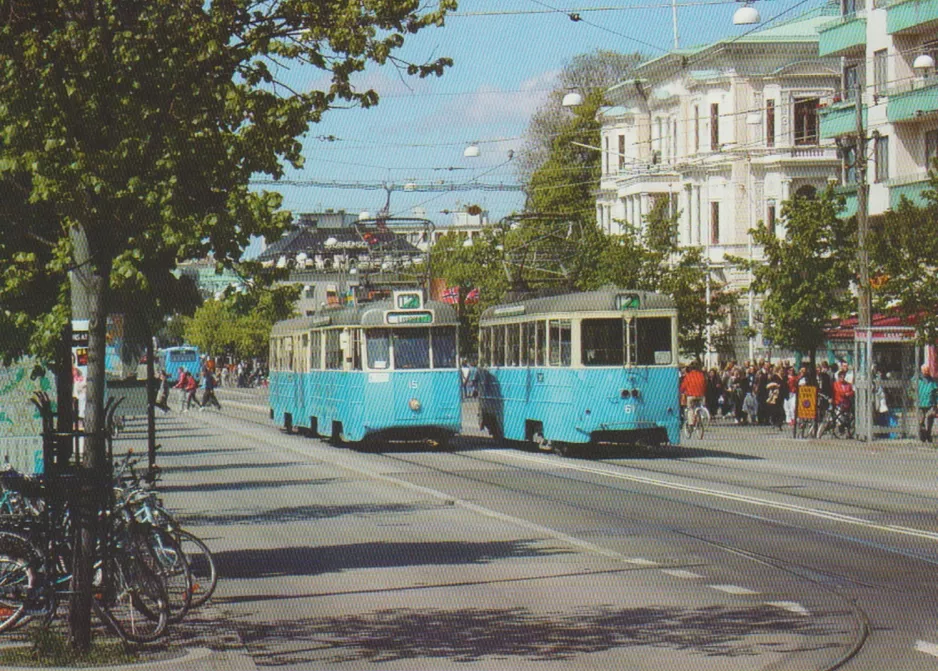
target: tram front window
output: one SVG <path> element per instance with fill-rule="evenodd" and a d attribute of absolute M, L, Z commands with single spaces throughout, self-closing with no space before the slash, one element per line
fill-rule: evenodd
<path fill-rule="evenodd" d="M 624 359 L 624 340 L 623 321 L 620 317 L 610 319 L 584 319 L 581 324 L 582 356 L 582 362 L 584 366 L 622 366 Z"/>
<path fill-rule="evenodd" d="M 367 364 L 370 369 L 388 369 L 390 366 L 390 333 L 389 329 L 368 329 L 366 332 L 366 342 Z"/>
<path fill-rule="evenodd" d="M 672 322 L 670 317 L 653 317 L 651 318 L 641 318 L 634 320 L 635 328 L 631 345 L 633 353 L 634 363 L 638 365 L 668 365 L 672 363 L 671 344 L 672 334 L 671 330 Z"/>
<path fill-rule="evenodd" d="M 455 327 L 443 327 L 433 329 L 432 334 L 433 358 L 433 366 L 438 369 L 443 368 L 455 368 L 457 364 L 456 331 Z"/>
<path fill-rule="evenodd" d="M 425 369 L 430 368 L 429 333 L 429 328 L 406 328 L 394 330 L 394 347 L 395 369 Z"/>

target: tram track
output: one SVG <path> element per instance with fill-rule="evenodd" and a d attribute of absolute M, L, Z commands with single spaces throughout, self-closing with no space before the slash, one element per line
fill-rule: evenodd
<path fill-rule="evenodd" d="M 740 559 L 779 571 L 826 594 L 844 607 L 852 624 L 852 640 L 845 642 L 845 652 L 825 666 L 819 667 L 819 671 L 833 671 L 841 668 L 859 655 L 870 637 L 871 625 L 869 615 L 857 602 L 825 582 L 812 577 L 810 573 L 825 574 L 823 569 L 804 566 L 775 556 L 754 552 L 750 549 L 721 542 L 680 529 L 672 527 L 660 530 L 679 535 Z M 534 497 L 547 503 L 560 504 L 589 514 L 610 517 L 610 511 L 552 496 L 541 491 L 508 486 L 477 475 L 481 469 L 447 469 L 431 465 L 419 459 L 392 452 L 381 452 L 381 459 L 407 467 L 433 471 L 441 475 L 488 487 L 494 487 L 527 497 Z M 624 489 L 620 486 L 589 482 L 590 486 L 600 486 L 620 494 L 629 493 L 702 509 L 725 514 L 738 514 L 734 511 L 671 496 L 650 494 L 646 491 Z M 493 461 L 472 453 L 456 452 L 448 456 L 491 467 Z M 448 505 L 456 505 L 480 512 L 483 507 L 456 500 L 439 491 Z M 400 483 L 424 491 L 431 491 L 398 477 L 380 474 L 380 480 Z M 573 543 L 582 550 L 602 552 L 602 548 L 592 543 L 581 541 Z M 526 466 L 495 461 L 500 467 L 518 470 L 532 470 Z M 556 479 L 570 481 L 571 476 L 552 471 L 539 471 Z M 271 427 L 268 422 L 240 417 L 241 421 L 257 426 Z M 613 515 L 611 522 L 628 523 L 632 518 Z M 562 540 L 578 540 L 556 531 L 553 536 Z M 816 530 L 806 526 L 784 525 L 803 531 L 812 532 Z M 498 519 L 507 519 L 516 517 L 497 514 Z M 766 523 L 782 524 L 780 522 L 766 519 Z M 529 524 L 527 528 L 544 528 Z M 656 562 L 647 562 L 650 569 Z M 284 446 L 295 452 L 296 447 Z M 279 440 L 276 445 L 285 446 Z M 631 560 L 639 563 L 644 560 Z"/>

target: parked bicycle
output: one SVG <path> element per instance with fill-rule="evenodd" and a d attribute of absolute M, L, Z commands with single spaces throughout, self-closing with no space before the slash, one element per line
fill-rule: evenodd
<path fill-rule="evenodd" d="M 831 435 L 837 438 L 853 438 L 855 433 L 855 418 L 852 404 L 848 403 L 837 405 L 832 402 L 828 399 L 828 407 L 823 417 L 818 426 L 816 436 L 820 438 L 827 434 Z"/>

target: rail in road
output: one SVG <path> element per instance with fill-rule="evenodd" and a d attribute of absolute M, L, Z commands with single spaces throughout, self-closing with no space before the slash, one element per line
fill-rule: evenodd
<path fill-rule="evenodd" d="M 717 430 L 712 441 L 668 454 L 599 455 L 590 460 L 567 460 L 544 454 L 495 448 L 482 438 L 470 437 L 454 455 L 395 449 L 368 455 L 324 446 L 318 441 L 282 434 L 266 420 L 266 406 L 256 390 L 228 390 L 221 396 L 226 412 L 216 423 L 231 431 L 264 438 L 264 445 L 299 455 L 315 455 L 362 475 L 397 485 L 489 518 L 518 526 L 640 570 L 658 571 L 673 579 L 811 620 L 822 616 L 814 602 L 837 604 L 850 629 L 824 661 L 805 668 L 901 668 L 919 668 L 938 651 L 933 582 L 938 501 L 924 484 L 928 477 L 903 478 L 917 462 L 920 469 L 936 463 L 931 451 L 901 448 L 890 452 L 862 446 L 845 446 L 839 470 L 836 455 L 810 453 L 806 445 L 749 431 L 746 446 Z M 629 530 L 631 536 L 647 538 L 648 553 L 624 552 L 633 545 L 617 540 L 615 530 Z M 589 529 L 571 520 L 596 520 Z M 473 491 L 471 498 L 453 493 Z M 210 413 L 203 421 L 216 425 Z"/>

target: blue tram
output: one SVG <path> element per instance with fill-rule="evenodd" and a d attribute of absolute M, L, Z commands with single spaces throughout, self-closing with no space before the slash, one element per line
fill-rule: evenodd
<path fill-rule="evenodd" d="M 606 289 L 531 299 L 487 308 L 480 319 L 480 425 L 496 438 L 537 443 L 538 447 L 564 454 L 577 445 L 607 443 L 678 444 L 680 423 L 676 306 L 670 297 L 652 292 Z"/>
<path fill-rule="evenodd" d="M 365 440 L 427 440 L 444 444 L 461 429 L 461 393 L 457 354 L 457 316 L 452 306 L 434 301 L 424 302 L 421 291 L 395 291 L 392 299 L 321 312 L 313 316 L 286 320 L 274 325 L 271 332 L 269 394 L 271 419 L 288 430 L 295 427 L 340 442 L 359 442 Z"/>
<path fill-rule="evenodd" d="M 201 373 L 203 363 L 200 351 L 197 347 L 191 346 L 177 346 L 161 349 L 158 353 L 158 357 L 159 367 L 166 371 L 171 377 L 175 377 L 177 372 L 180 367 L 186 370 L 197 378 Z M 142 378 L 145 379 L 145 372 Z"/>

